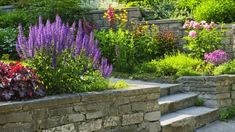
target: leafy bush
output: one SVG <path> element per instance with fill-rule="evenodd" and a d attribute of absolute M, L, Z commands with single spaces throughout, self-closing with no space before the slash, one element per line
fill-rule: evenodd
<path fill-rule="evenodd" d="M 178 53 L 175 55 L 166 55 L 165 58 L 158 60 L 154 60 L 150 62 L 145 63 L 140 66 L 136 68 L 137 73 L 138 71 L 142 73 L 146 72 L 149 73 L 155 73 L 157 77 L 166 76 L 173 76 L 177 77 L 185 75 L 200 75 L 207 71 L 206 65 L 202 60 L 193 58 L 186 55 L 182 53 Z"/>
<path fill-rule="evenodd" d="M 0 100 L 22 100 L 40 97 L 44 95 L 45 95 L 45 93 L 44 88 L 38 79 L 38 78 L 36 75 L 35 71 L 27 67 L 22 66 L 21 64 L 17 62 L 18 63 L 3 64 L 5 63 L 0 62 Z"/>
<path fill-rule="evenodd" d="M 7 13 L 0 14 L 0 28 L 13 27 L 17 27 L 19 23 L 23 24 L 24 25 L 29 25 L 29 23 L 28 14 L 26 12 L 18 10 L 15 11 Z"/>
<path fill-rule="evenodd" d="M 0 28 L 0 46 L 1 52 L 0 50 L 0 55 L 6 54 L 10 54 L 9 58 L 12 59 L 18 58 L 17 57 L 15 48 L 17 36 L 17 30 L 14 28 Z"/>
<path fill-rule="evenodd" d="M 204 56 L 204 60 L 207 62 L 211 63 L 215 65 L 219 65 L 224 63 L 228 61 L 229 61 L 230 57 L 229 58 L 229 54 L 228 54 L 222 50 L 216 50 L 211 53 L 205 54 Z"/>
<path fill-rule="evenodd" d="M 235 19 L 235 1 L 233 0 L 205 0 L 207 1 L 202 1 L 200 5 L 195 8 L 194 14 L 194 18 L 199 21 L 204 20 L 208 21 L 223 22 L 229 23 L 234 21 Z"/>
<path fill-rule="evenodd" d="M 96 33 L 96 38 L 99 40 L 99 44 L 102 54 L 106 57 L 113 63 L 116 70 L 118 71 L 122 71 L 126 72 L 127 71 L 131 71 L 134 65 L 136 64 L 134 54 L 134 42 L 132 33 L 131 33 L 127 30 L 118 29 L 117 32 L 111 29 L 106 32 L 105 30 L 97 32 Z"/>
<path fill-rule="evenodd" d="M 207 53 L 208 53 L 220 48 L 221 43 L 222 39 L 221 37 L 222 35 L 222 31 L 215 28 L 213 23 L 210 24 L 210 25 L 204 21 L 203 21 L 200 23 L 199 23 L 195 21 L 188 22 L 190 21 L 186 21 L 183 27 L 183 28 L 187 29 L 188 34 L 189 32 L 188 36 L 185 36 L 184 39 L 188 42 L 185 46 L 184 44 L 184 48 L 188 50 L 190 55 L 194 57 L 203 58 L 204 54 Z"/>
<path fill-rule="evenodd" d="M 18 41 L 16 48 L 21 57 L 27 59 L 32 66 L 38 70 L 38 74 L 42 79 L 43 84 L 46 86 L 50 94 L 68 93 L 75 92 L 81 92 L 98 90 L 102 90 L 106 88 L 108 84 L 105 78 L 109 77 L 112 70 L 112 66 L 108 64 L 107 59 L 101 57 L 101 54 L 98 47 L 97 48 L 98 42 L 94 38 L 94 33 L 91 31 L 90 36 L 86 34 L 82 27 L 82 23 L 80 20 L 78 30 L 78 32 L 75 23 L 70 27 L 62 22 L 61 18 L 57 15 L 56 20 L 53 24 L 48 20 L 46 24 L 44 25 L 40 16 L 39 21 L 39 25 L 29 27 L 29 36 L 27 40 L 23 38 L 25 38 L 23 34 L 22 28 L 23 27 L 19 26 L 19 30 Z"/>
<path fill-rule="evenodd" d="M 201 2 L 201 0 L 177 0 L 175 10 L 172 17 L 175 18 L 182 18 L 184 19 L 188 17 L 193 18 L 193 14 L 194 10 Z"/>
<path fill-rule="evenodd" d="M 215 68 L 213 74 L 214 72 L 214 75 L 229 74 L 234 74 L 235 72 L 235 60 L 232 61 L 227 63 L 225 63 Z"/>

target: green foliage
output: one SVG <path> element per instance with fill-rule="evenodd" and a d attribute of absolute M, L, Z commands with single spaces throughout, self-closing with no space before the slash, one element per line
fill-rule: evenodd
<path fill-rule="evenodd" d="M 202 1 L 200 5 L 195 8 L 194 14 L 194 18 L 199 21 L 204 20 L 208 21 L 223 22 L 229 23 L 234 21 L 235 19 L 235 1 L 233 0 L 205 0 L 207 1 Z"/>
<path fill-rule="evenodd" d="M 193 12 L 196 7 L 201 3 L 201 0 L 177 0 L 177 1 L 175 5 L 176 6 L 175 9 L 174 14 L 173 12 L 172 18 L 180 18 L 185 19 L 189 17 L 189 18 L 193 18 Z"/>
<path fill-rule="evenodd" d="M 203 106 L 205 101 L 201 98 L 197 98 L 195 101 L 195 106 Z"/>
<path fill-rule="evenodd" d="M 119 28 L 118 30 L 110 29 L 107 31 L 104 30 L 96 32 L 96 37 L 99 41 L 99 45 L 103 55 L 110 60 L 114 66 L 115 70 L 121 72 L 127 72 L 131 73 L 136 65 L 156 58 L 157 57 L 162 57 L 166 54 L 169 54 L 175 51 L 176 47 L 175 46 L 175 37 L 173 33 L 168 31 L 160 32 L 159 32 L 157 27 L 153 24 L 151 27 L 147 24 L 142 24 L 138 25 L 135 25 L 131 27 L 130 31 L 128 30 L 123 29 Z"/>
<path fill-rule="evenodd" d="M 9 58 L 12 59 L 16 59 L 17 57 L 17 56 L 15 48 L 18 31 L 14 28 L 10 28 L 10 27 L 8 28 L 0 28 L 0 55 L 6 54 L 10 54 Z"/>
<path fill-rule="evenodd" d="M 187 75 L 200 75 L 204 73 L 206 65 L 202 60 L 190 57 L 185 54 L 181 53 L 177 53 L 176 55 L 169 55 L 165 56 L 165 58 L 158 60 L 154 60 L 150 62 L 145 63 L 138 67 L 136 69 L 137 72 L 143 73 L 147 72 L 148 73 L 155 73 L 155 75 L 159 77 L 164 76 L 172 76 L 177 77 Z"/>
<path fill-rule="evenodd" d="M 232 106 L 228 107 L 228 108 L 224 110 L 219 113 L 219 119 L 223 121 L 230 119 L 234 117 L 235 117 L 235 106 Z"/>
<path fill-rule="evenodd" d="M 50 20 L 54 20 L 54 18 L 57 14 L 58 15 L 63 19 L 61 20 L 65 20 L 69 22 L 74 22 L 72 21 L 77 20 L 82 17 L 81 16 L 80 14 L 81 12 L 80 4 L 80 0 L 39 0 L 20 0 L 16 5 L 16 7 L 26 12 L 29 17 L 29 20 L 33 23 L 37 22 L 38 16 L 40 16 L 40 15 L 44 18 L 49 18 Z"/>
<path fill-rule="evenodd" d="M 14 10 L 16 11 L 6 13 L 0 14 L 0 28 L 13 27 L 18 27 L 19 23 L 23 24 L 24 25 L 28 24 L 29 26 L 29 21 L 27 13 L 23 11 L 19 10 Z"/>
<path fill-rule="evenodd" d="M 126 88 L 128 87 L 128 83 L 125 82 L 125 80 L 119 80 L 119 81 L 112 83 L 111 83 L 109 87 L 113 89 L 117 89 Z"/>
<path fill-rule="evenodd" d="M 0 0 L 0 6 L 9 5 L 10 5 L 16 2 L 17 1 L 19 0 Z"/>
<path fill-rule="evenodd" d="M 33 59 L 29 60 L 29 64 L 37 69 L 39 77 L 41 78 L 44 85 L 47 86 L 47 90 L 49 94 L 53 94 L 70 93 L 77 92 L 98 91 L 103 90 L 108 88 L 108 83 L 106 79 L 102 77 L 101 73 L 98 71 L 94 71 L 92 67 L 92 62 L 91 60 L 89 61 L 85 54 L 80 56 L 76 58 L 73 58 L 71 53 L 67 52 L 64 52 L 60 55 L 58 55 L 57 60 L 57 66 L 56 68 L 52 68 L 52 57 L 46 54 L 40 53 Z M 87 66 L 86 69 L 88 69 L 85 73 L 81 73 L 85 67 L 83 66 Z"/>
<path fill-rule="evenodd" d="M 218 30 L 219 29 L 214 28 L 210 30 L 204 29 L 204 28 L 200 30 L 196 30 L 197 34 L 196 38 L 193 38 L 189 36 L 185 36 L 184 38 L 188 43 L 183 47 L 189 51 L 189 53 L 192 57 L 203 58 L 205 53 L 208 53 L 220 48 L 221 43 L 222 39 L 222 31 Z"/>
<path fill-rule="evenodd" d="M 127 30 L 118 29 L 117 32 L 111 29 L 106 32 L 107 31 L 103 30 L 98 32 L 96 32 L 96 37 L 99 41 L 99 46 L 101 50 L 103 56 L 107 58 L 111 61 L 114 66 L 115 70 L 126 72 L 131 71 L 134 65 L 136 64 L 134 56 L 134 42 L 132 33 L 131 33 Z"/>
<path fill-rule="evenodd" d="M 234 74 L 235 72 L 235 60 L 232 61 L 224 64 L 223 64 L 215 68 L 213 74 L 214 72 L 214 75 L 229 74 Z"/>

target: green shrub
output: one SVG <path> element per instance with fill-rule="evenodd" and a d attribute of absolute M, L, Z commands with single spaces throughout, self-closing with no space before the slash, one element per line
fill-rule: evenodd
<path fill-rule="evenodd" d="M 0 14 L 0 28 L 13 27 L 18 27 L 19 23 L 23 24 L 24 25 L 29 25 L 28 13 L 27 15 L 24 11 L 16 10 L 16 11 L 5 13 Z"/>
<path fill-rule="evenodd" d="M 6 54 L 10 54 L 9 58 L 11 59 L 15 59 L 17 58 L 17 54 L 15 48 L 18 31 L 14 28 L 10 28 L 10 27 L 8 28 L 0 28 L 0 55 Z"/>
<path fill-rule="evenodd" d="M 178 53 L 175 55 L 169 55 L 165 56 L 165 58 L 158 60 L 154 60 L 150 62 L 145 63 L 138 67 L 136 69 L 137 72 L 146 73 L 144 72 L 151 73 L 155 73 L 155 75 L 159 77 L 164 76 L 173 76 L 177 77 L 185 75 L 202 75 L 205 70 L 206 65 L 202 60 L 193 58 L 186 55 L 182 53 Z"/>
<path fill-rule="evenodd" d="M 223 64 L 215 68 L 213 74 L 214 72 L 214 75 L 229 74 L 234 74 L 235 72 L 235 60 L 232 61 L 224 64 Z"/>
<path fill-rule="evenodd" d="M 127 30 L 118 29 L 117 32 L 111 29 L 107 31 L 104 30 L 96 32 L 96 37 L 99 41 L 99 44 L 102 54 L 112 62 L 114 66 L 115 70 L 125 72 L 132 71 L 134 65 L 136 64 L 134 56 L 134 42 L 132 33 L 131 33 Z"/>
<path fill-rule="evenodd" d="M 201 0 L 177 0 L 175 9 L 176 8 L 172 16 L 172 18 L 180 18 L 185 19 L 189 17 L 189 18 L 193 18 L 193 12 L 196 7 L 201 3 Z"/>
<path fill-rule="evenodd" d="M 221 22 L 225 22 L 227 23 L 235 21 L 235 1 L 233 0 L 205 0 L 207 1 L 202 1 L 200 5 L 195 8 L 194 14 L 194 18 L 199 21 L 203 20 L 210 21 Z"/>
<path fill-rule="evenodd" d="M 52 57 L 47 55 L 48 54 L 42 53 L 38 54 L 34 59 L 30 61 L 30 65 L 36 68 L 38 72 L 37 72 L 40 78 L 42 78 L 43 82 L 44 85 L 47 86 L 47 92 L 50 94 L 56 94 L 67 93 L 78 92 L 97 91 L 104 90 L 108 88 L 108 81 L 104 78 L 102 76 L 99 71 L 87 70 L 82 76 L 80 72 L 81 70 L 82 72 L 84 68 L 84 64 L 88 63 L 87 57 L 83 56 L 73 59 L 72 55 L 68 52 L 65 52 L 60 55 L 57 56 L 57 67 L 53 69 L 52 67 L 51 69 L 52 63 Z M 87 65 L 87 69 L 88 69 L 92 66 L 90 61 L 88 67 Z"/>

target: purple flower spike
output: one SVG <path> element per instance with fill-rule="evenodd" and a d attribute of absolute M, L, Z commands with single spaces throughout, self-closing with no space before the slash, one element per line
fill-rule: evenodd
<path fill-rule="evenodd" d="M 100 70 L 101 74 L 105 77 L 109 77 L 113 68 L 111 64 L 110 66 L 107 59 L 101 57 L 101 53 L 98 47 L 98 41 L 94 39 L 94 33 L 91 28 L 91 25 L 87 24 L 83 24 L 81 20 L 79 21 L 77 29 L 75 21 L 70 28 L 69 23 L 64 24 L 59 16 L 56 16 L 56 21 L 51 23 L 48 19 L 45 25 L 41 16 L 39 18 L 39 24 L 29 27 L 29 35 L 27 39 L 24 35 L 22 25 L 19 25 L 19 29 L 18 40 L 16 46 L 17 51 L 19 55 L 26 59 L 29 58 L 34 58 L 34 53 L 41 52 L 45 50 L 48 55 L 52 57 L 52 67 L 56 69 L 58 58 L 57 60 L 58 55 L 59 55 L 65 51 L 71 51 L 72 56 L 75 58 L 81 55 L 81 51 L 84 51 L 87 58 L 93 62 L 93 70 Z M 85 68 L 83 73 L 90 69 Z M 78 29 L 77 33 L 74 32 Z M 83 29 L 86 27 L 86 30 Z M 87 67 L 85 64 L 84 67 Z"/>

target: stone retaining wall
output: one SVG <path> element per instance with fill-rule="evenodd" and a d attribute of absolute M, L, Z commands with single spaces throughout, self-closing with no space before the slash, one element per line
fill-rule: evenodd
<path fill-rule="evenodd" d="M 177 81 L 183 84 L 183 87 L 184 91 L 193 92 L 194 92 L 198 93 L 200 98 L 201 98 L 205 101 L 205 105 L 209 107 L 216 107 L 223 108 L 228 106 L 235 105 L 235 75 L 224 75 L 220 76 L 187 76 L 179 78 Z"/>
<path fill-rule="evenodd" d="M 159 121 L 160 117 L 160 112 L 158 102 L 160 91 L 159 87 L 151 86 L 143 86 L 145 87 L 132 88 L 121 90 L 108 91 L 66 95 L 46 97 L 39 99 L 29 101 L 0 103 L 0 132 L 7 132 L 20 131 L 29 132 L 36 131 L 49 132 L 53 131 L 74 132 L 137 132 L 156 132 L 160 131 L 160 125 Z"/>

